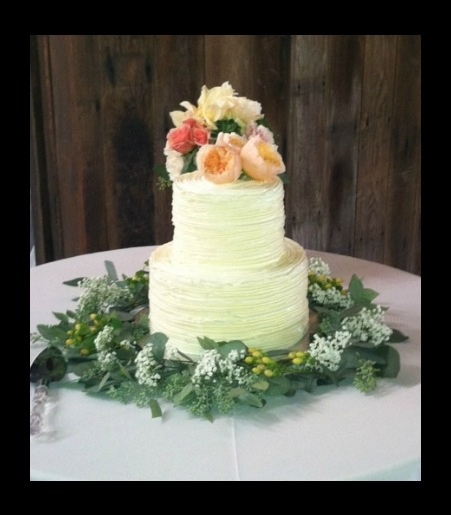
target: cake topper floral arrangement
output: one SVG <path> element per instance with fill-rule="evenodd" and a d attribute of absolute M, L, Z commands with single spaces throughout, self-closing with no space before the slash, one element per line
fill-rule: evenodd
<path fill-rule="evenodd" d="M 219 184 L 233 182 L 240 179 L 253 179 L 268 182 L 274 181 L 277 176 L 285 173 L 285 165 L 276 145 L 272 131 L 266 126 L 260 103 L 238 95 L 227 81 L 220 86 L 209 89 L 204 85 L 196 106 L 187 101 L 180 103 L 186 111 L 174 111 L 169 114 L 175 127 L 168 132 L 164 153 L 166 157 L 166 164 L 155 167 L 162 187 L 170 185 L 173 180 L 182 174 L 198 170 L 209 181 Z"/>
<path fill-rule="evenodd" d="M 54 314 L 59 322 L 53 325 L 38 324 L 36 333 L 31 334 L 32 344 L 42 341 L 64 358 L 69 375 L 58 383 L 63 386 L 79 385 L 86 393 L 107 395 L 120 401 L 150 408 L 153 417 L 162 416 L 161 398 L 186 409 L 193 414 L 210 420 L 218 413 L 230 413 L 238 404 L 262 408 L 270 397 L 294 396 L 297 390 L 312 392 L 318 385 L 350 383 L 364 393 L 375 390 L 378 377 L 395 378 L 400 370 L 399 354 L 391 344 L 406 341 L 406 337 L 399 331 L 388 326 L 385 321 L 385 308 L 373 302 L 378 293 L 364 286 L 354 274 L 346 290 L 339 279 L 332 277 L 328 265 L 318 258 L 309 258 L 308 295 L 310 313 L 309 346 L 304 350 L 279 350 L 264 353 L 257 348 L 250 348 L 242 341 L 216 341 L 200 334 L 198 340 L 204 351 L 197 363 L 173 347 L 165 334 L 150 332 L 148 312 L 148 271 L 144 268 L 131 277 L 119 278 L 113 264 L 107 261 L 107 274 L 99 277 L 73 279 L 65 283 L 81 289 L 75 310 Z"/>

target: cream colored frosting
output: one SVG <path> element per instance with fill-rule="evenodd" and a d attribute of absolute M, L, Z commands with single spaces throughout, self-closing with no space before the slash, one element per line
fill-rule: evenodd
<path fill-rule="evenodd" d="M 221 268 L 253 268 L 277 261 L 284 252 L 284 225 L 283 186 L 280 180 L 270 183 L 251 180 L 234 182 L 220 185 L 209 182 L 198 172 L 181 175 L 173 184 L 173 223 L 174 227 L 173 260 L 178 263 L 201 264 L 207 266 L 217 266 Z"/>
<path fill-rule="evenodd" d="M 196 172 L 180 176 L 173 184 L 173 207 L 174 241 L 157 248 L 149 258 L 149 291 L 151 332 L 164 332 L 169 338 L 169 343 L 193 358 L 197 359 L 203 350 L 196 338 L 206 336 L 218 341 L 241 340 L 248 345 L 265 351 L 289 348 L 301 340 L 308 329 L 307 276 L 308 261 L 302 246 L 284 236 L 283 186 L 280 180 L 270 183 L 251 180 L 220 185 L 211 183 Z"/>

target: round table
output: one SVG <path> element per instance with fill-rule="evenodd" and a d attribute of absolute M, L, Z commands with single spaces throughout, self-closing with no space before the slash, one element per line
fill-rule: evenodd
<path fill-rule="evenodd" d="M 408 342 L 396 345 L 401 357 L 401 369 L 397 379 L 381 379 L 375 392 L 365 396 L 351 386 L 322 386 L 312 394 L 298 392 L 294 397 L 271 400 L 263 409 L 242 407 L 232 415 L 217 417 L 213 423 L 197 418 L 169 403 L 163 404 L 163 418 L 151 419 L 150 410 L 90 396 L 76 390 L 50 385 L 52 402 L 49 411 L 52 431 L 40 437 L 30 437 L 30 476 L 32 480 L 193 481 L 291 481 L 420 480 L 420 398 L 421 394 L 420 343 L 420 277 L 383 265 L 345 256 L 307 250 L 308 257 L 319 256 L 329 265 L 333 276 L 341 276 L 346 284 L 354 272 L 362 279 L 365 286 L 381 293 L 375 301 L 389 308 L 385 321 L 410 336 Z M 38 323 L 57 323 L 51 311 L 63 312 L 74 307 L 78 290 L 61 283 L 75 277 L 105 275 L 104 260 L 113 261 L 119 274 L 132 275 L 141 268 L 155 247 L 137 247 L 78 256 L 30 268 L 30 330 L 35 331 Z M 30 363 L 43 347 L 33 343 L 30 354 Z"/>

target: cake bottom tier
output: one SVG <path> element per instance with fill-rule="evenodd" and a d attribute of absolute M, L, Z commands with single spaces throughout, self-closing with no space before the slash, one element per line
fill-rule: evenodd
<path fill-rule="evenodd" d="M 161 332 L 169 337 L 168 344 L 195 359 L 203 352 L 197 337 L 207 337 L 217 341 L 241 340 L 249 347 L 255 347 L 264 351 L 290 348 L 301 340 L 307 332 L 309 314 L 307 297 L 308 277 L 308 262 L 304 249 L 294 241 L 285 237 L 285 251 L 278 262 L 264 268 L 241 270 L 200 267 L 193 263 L 182 265 L 172 261 L 172 242 L 162 245 L 153 252 L 149 260 L 149 281 L 150 327 L 152 333 Z"/>

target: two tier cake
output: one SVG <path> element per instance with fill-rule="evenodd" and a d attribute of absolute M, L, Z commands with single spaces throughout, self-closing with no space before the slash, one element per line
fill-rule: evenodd
<path fill-rule="evenodd" d="M 217 341 L 241 340 L 247 345 L 265 351 L 290 348 L 301 340 L 308 330 L 307 274 L 308 260 L 302 247 L 284 235 L 284 187 L 279 175 L 285 168 L 268 129 L 260 125 L 259 104 L 236 96 L 232 89 L 229 96 L 210 95 L 210 105 L 208 95 L 231 86 L 226 83 L 219 88 L 204 89 L 197 108 L 188 104 L 184 120 L 179 113 L 171 113 L 177 127 L 168 137 L 166 149 L 168 171 L 172 179 L 173 194 L 172 217 L 174 228 L 173 241 L 161 246 L 149 258 L 150 327 L 152 332 L 162 332 L 169 337 L 169 344 L 195 360 L 203 352 L 197 337 L 208 337 Z M 194 162 L 197 170 L 186 173 L 171 173 L 175 159 Z M 218 131 L 224 119 L 234 130 L 228 133 Z M 196 144 L 193 132 L 204 135 L 201 144 Z M 243 111 L 250 113 L 248 121 L 241 116 Z M 229 103 L 226 110 L 221 102 L 225 98 Z M 208 106 L 214 115 L 208 118 Z M 217 103 L 221 109 L 212 109 Z"/>

